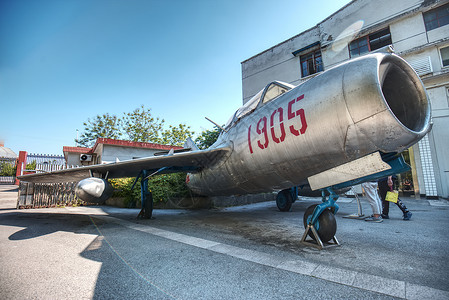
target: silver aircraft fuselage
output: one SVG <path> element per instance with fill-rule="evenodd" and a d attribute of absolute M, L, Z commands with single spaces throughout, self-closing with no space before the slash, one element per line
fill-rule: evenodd
<path fill-rule="evenodd" d="M 262 93 L 252 108 L 240 109 L 226 127 L 212 147 L 230 146 L 231 152 L 212 166 L 195 173 L 188 174 L 187 181 L 188 187 L 199 194 L 208 195 L 220 195 L 243 194 L 273 191 L 289 188 L 307 183 L 308 177 L 341 165 L 378 151 L 387 153 L 403 151 L 418 141 L 430 130 L 431 110 L 424 86 L 415 71 L 402 59 L 395 55 L 377 53 L 349 61 L 326 71 L 300 85 L 289 90 L 270 100 L 270 91 Z"/>

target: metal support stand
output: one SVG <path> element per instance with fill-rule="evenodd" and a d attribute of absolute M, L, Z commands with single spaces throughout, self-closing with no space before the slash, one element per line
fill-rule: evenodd
<path fill-rule="evenodd" d="M 362 209 L 361 202 L 356 191 L 355 191 L 353 187 L 351 187 L 351 191 L 354 193 L 357 203 L 357 209 L 358 209 L 357 213 L 352 214 L 344 216 L 342 217 L 345 218 L 356 219 L 360 219 L 364 218 L 364 214 L 362 213 Z"/>
<path fill-rule="evenodd" d="M 325 188 L 330 195 L 326 198 L 324 188 L 322 191 L 322 203 L 316 206 L 312 214 L 309 218 L 309 221 L 301 240 L 301 243 L 317 248 L 320 250 L 324 249 L 326 247 L 339 246 L 340 244 L 334 235 L 331 242 L 323 243 L 315 227 L 320 216 L 325 209 L 330 209 L 333 214 L 336 214 L 339 208 L 338 204 L 335 203 L 339 197 L 333 190 L 331 187 Z M 310 231 L 315 239 L 308 240 L 306 239 Z"/>
<path fill-rule="evenodd" d="M 149 176 L 147 176 L 147 171 L 143 169 L 142 173 L 141 188 L 141 204 L 142 208 L 138 215 L 138 218 L 151 219 L 153 210 L 153 199 L 151 191 L 148 190 L 148 180 Z"/>
<path fill-rule="evenodd" d="M 306 229 L 302 237 L 301 242 L 302 243 L 306 245 L 314 247 L 320 250 L 331 247 L 335 246 L 339 246 L 340 244 L 335 236 L 333 237 L 332 242 L 324 243 L 321 240 L 314 226 L 309 224 L 310 225 L 307 225 Z M 310 238 L 312 239 L 307 240 L 307 237 L 309 233 L 310 230 L 315 239 Z"/>

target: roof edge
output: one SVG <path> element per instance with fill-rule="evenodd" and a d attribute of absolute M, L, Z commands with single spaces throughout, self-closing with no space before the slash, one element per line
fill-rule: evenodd
<path fill-rule="evenodd" d="M 243 64 L 252 59 L 269 51 L 279 46 L 280 45 L 285 43 L 296 38 L 301 35 L 306 33 L 318 27 L 323 23 L 350 5 L 354 2 L 359 1 L 357 0 L 352 0 L 344 6 L 323 20 L 312 27 L 303 31 L 298 34 L 279 43 L 259 53 L 254 55 L 247 59 L 246 59 L 240 63 Z"/>

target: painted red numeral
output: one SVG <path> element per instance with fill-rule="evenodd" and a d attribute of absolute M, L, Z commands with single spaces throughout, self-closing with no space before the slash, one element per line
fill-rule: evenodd
<path fill-rule="evenodd" d="M 283 109 L 281 108 L 279 108 L 273 112 L 271 116 L 270 122 L 271 132 L 272 138 L 275 143 L 279 143 L 284 141 L 286 136 L 283 120 Z M 274 117 L 277 112 L 279 112 L 279 120 L 280 124 L 279 125 L 281 133 L 281 136 L 278 138 L 276 135 L 274 125 Z"/>
<path fill-rule="evenodd" d="M 251 129 L 252 125 L 250 125 L 248 129 L 248 143 L 250 152 L 252 155 L 253 151 L 251 141 Z"/>
<path fill-rule="evenodd" d="M 264 149 L 268 147 L 269 142 L 268 138 L 267 125 L 267 119 L 268 118 L 264 117 L 260 119 L 257 125 L 257 130 L 256 130 L 259 135 L 263 133 L 264 134 L 264 138 L 265 140 L 263 145 L 259 139 L 258 144 L 259 148 Z M 263 120 L 263 126 L 261 130 L 260 128 L 260 124 Z"/>
<path fill-rule="evenodd" d="M 272 140 L 276 143 L 281 143 L 285 140 L 286 136 L 285 126 L 283 121 L 284 115 L 284 111 L 281 107 L 273 111 L 270 118 L 270 131 Z M 287 114 L 288 120 L 298 117 L 301 124 L 301 128 L 297 129 L 294 124 L 289 126 L 290 131 L 293 135 L 298 136 L 305 133 L 307 129 L 307 123 L 304 109 L 299 109 L 293 112 L 293 105 L 303 99 L 304 99 L 304 95 L 301 95 L 288 103 L 288 110 Z M 261 139 L 258 140 L 257 143 L 260 149 L 266 149 L 269 145 L 267 117 L 262 117 L 258 122 L 256 127 L 256 131 L 259 136 L 263 134 L 263 144 Z M 251 155 L 253 151 L 251 140 L 251 124 L 248 129 L 248 144 Z M 275 117 L 278 113 L 279 122 L 279 126 L 280 136 L 276 136 L 275 125 Z"/>
<path fill-rule="evenodd" d="M 294 113 L 292 107 L 294 103 L 298 102 L 304 98 L 304 95 L 302 95 L 297 98 L 293 100 L 288 103 L 288 118 L 289 120 L 299 116 L 301 121 L 301 127 L 298 131 L 292 124 L 290 127 L 290 131 L 293 135 L 298 136 L 301 134 L 304 134 L 307 128 L 307 123 L 306 121 L 304 109 L 300 109 L 295 112 Z"/>

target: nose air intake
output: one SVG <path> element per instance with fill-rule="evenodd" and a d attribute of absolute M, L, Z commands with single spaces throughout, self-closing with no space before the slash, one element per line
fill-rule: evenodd
<path fill-rule="evenodd" d="M 399 56 L 391 55 L 373 54 L 348 63 L 343 82 L 345 99 L 353 124 L 348 127 L 345 141 L 345 150 L 348 156 L 358 159 L 361 152 L 369 153 L 374 151 L 391 152 L 401 152 L 420 140 L 430 129 L 431 110 L 424 86 L 419 77 L 409 64 Z"/>
<path fill-rule="evenodd" d="M 430 104 L 427 97 L 422 83 L 417 75 L 414 71 L 405 61 L 397 59 L 393 56 L 384 58 L 380 65 L 380 69 L 379 74 L 382 92 L 385 100 L 389 108 L 393 114 L 401 124 L 411 131 L 418 133 L 426 132 L 430 119 Z"/>

